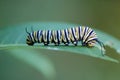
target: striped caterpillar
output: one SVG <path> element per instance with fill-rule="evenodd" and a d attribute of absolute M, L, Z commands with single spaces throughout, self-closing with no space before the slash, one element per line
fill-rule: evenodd
<path fill-rule="evenodd" d="M 66 29 L 58 30 L 44 30 L 32 31 L 30 34 L 27 30 L 27 29 L 26 27 L 26 31 L 28 34 L 26 41 L 27 44 L 32 46 L 33 45 L 35 44 L 33 43 L 42 43 L 47 46 L 48 44 L 53 43 L 56 45 L 54 46 L 58 46 L 62 43 L 63 43 L 67 46 L 71 43 L 72 43 L 76 46 L 77 46 L 79 41 L 81 41 L 82 46 L 93 47 L 97 42 L 101 47 L 101 49 L 104 48 L 104 44 L 100 41 L 99 41 L 97 36 L 95 32 L 95 30 L 94 32 L 91 28 L 82 26 L 77 26 L 79 27 L 74 27 Z"/>

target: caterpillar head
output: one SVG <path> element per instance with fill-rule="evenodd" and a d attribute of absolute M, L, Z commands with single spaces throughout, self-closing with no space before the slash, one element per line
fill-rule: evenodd
<path fill-rule="evenodd" d="M 29 32 L 28 33 L 27 29 L 26 27 L 26 32 L 28 35 L 26 39 L 26 44 L 31 45 L 31 47 L 34 43 L 31 38 L 31 36 Z"/>
<path fill-rule="evenodd" d="M 87 45 L 89 47 L 93 47 L 97 42 L 100 46 L 101 48 L 101 52 L 103 56 L 104 55 L 104 51 L 102 50 L 105 50 L 105 47 L 103 43 L 97 39 L 94 39 L 89 41 L 88 40 Z"/>
<path fill-rule="evenodd" d="M 92 47 L 96 44 L 96 40 L 91 40 L 87 42 L 82 42 L 82 46 Z"/>

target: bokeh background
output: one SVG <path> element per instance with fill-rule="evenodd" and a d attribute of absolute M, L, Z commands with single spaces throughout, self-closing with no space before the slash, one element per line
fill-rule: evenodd
<path fill-rule="evenodd" d="M 118 0 L 0 0 L 0 28 L 1 28 L 12 25 L 17 25 L 32 22 L 62 22 L 71 23 L 90 26 L 94 28 L 96 28 L 110 34 L 115 37 L 119 39 L 120 39 L 120 26 L 120 1 Z M 120 64 L 115 63 L 107 61 L 82 55 L 72 54 L 66 54 L 62 53 L 58 54 L 53 53 L 53 54 L 46 53 L 43 55 L 45 55 L 50 58 L 50 59 L 53 63 L 57 74 L 55 80 L 120 80 L 120 75 L 119 77 L 120 71 Z M 32 67 L 8 54 L 4 53 L 5 54 L 0 54 L 0 80 L 45 80 L 44 76 L 42 76 L 40 72 L 39 72 L 33 68 Z M 107 47 L 107 55 L 112 56 L 113 58 L 117 58 L 120 62 L 120 55 L 119 55 L 112 49 Z"/>

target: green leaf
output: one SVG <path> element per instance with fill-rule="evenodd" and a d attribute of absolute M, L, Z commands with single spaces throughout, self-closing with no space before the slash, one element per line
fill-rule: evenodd
<path fill-rule="evenodd" d="M 44 77 L 48 80 L 54 80 L 56 75 L 56 72 L 54 66 L 47 56 L 43 56 L 39 51 L 39 53 L 32 49 L 24 48 L 26 47 L 22 48 L 18 48 L 14 47 L 15 48 L 7 49 L 8 53 L 16 58 L 20 59 L 21 60 L 27 64 L 28 64 L 44 75 Z"/>
<path fill-rule="evenodd" d="M 70 52 L 80 54 L 86 55 L 102 59 L 115 62 L 119 62 L 117 60 L 110 57 L 106 55 L 104 56 L 101 55 L 101 51 L 99 47 L 98 46 L 98 45 L 93 48 L 82 47 L 80 42 L 79 45 L 80 46 L 72 46 L 74 45 L 67 46 L 63 46 L 63 44 L 60 45 L 62 46 L 53 46 L 53 44 L 52 44 L 48 46 L 43 46 L 43 44 L 39 44 L 35 45 L 32 47 L 28 47 L 26 44 L 26 39 L 27 33 L 25 31 L 26 26 L 29 32 L 33 31 L 31 30 L 31 26 L 32 27 L 34 31 L 41 29 L 42 30 L 49 30 L 47 29 L 53 30 L 64 29 L 66 28 L 78 26 L 77 24 L 73 24 L 61 23 L 48 23 L 43 22 L 39 23 L 34 23 L 22 24 L 18 26 L 19 25 L 15 26 L 12 26 L 6 27 L 0 30 L 0 37 L 3 39 L 0 39 L 0 50 L 2 50 L 8 48 L 10 49 L 12 47 L 19 49 L 20 48 L 16 48 L 18 47 L 27 48 L 27 46 L 30 50 L 31 48 L 33 49 L 40 48 L 38 49 L 43 49 L 47 51 L 47 50 L 50 51 L 48 50 L 56 51 L 57 54 L 57 51 L 68 52 Z M 113 48 L 118 52 L 119 52 L 120 42 L 119 40 L 103 32 L 96 29 L 95 30 L 95 31 L 97 34 L 100 40 L 101 41 L 106 45 L 107 45 Z M 113 44 L 115 45 L 112 45 Z"/>

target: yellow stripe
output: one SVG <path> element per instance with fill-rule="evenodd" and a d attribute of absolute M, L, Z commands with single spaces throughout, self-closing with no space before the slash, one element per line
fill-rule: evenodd
<path fill-rule="evenodd" d="M 39 36 L 39 41 L 42 42 L 42 35 Z M 40 34 L 40 33 L 39 32 L 39 34 Z M 43 34 L 43 33 L 42 32 L 42 34 Z"/>
<path fill-rule="evenodd" d="M 78 28 L 79 27 L 75 27 L 76 32 L 75 33 L 77 40 L 79 39 Z"/>
<path fill-rule="evenodd" d="M 65 43 L 66 42 L 68 41 L 66 40 L 64 30 L 61 30 L 62 34 L 62 39 Z"/>
<path fill-rule="evenodd" d="M 52 36 L 51 34 L 50 37 L 49 41 L 51 44 L 52 40 Z M 52 30 L 51 33 L 52 34 Z"/>
<path fill-rule="evenodd" d="M 32 33 L 31 34 L 33 35 L 31 35 L 33 43 L 34 41 L 35 43 L 34 38 L 34 34 Z"/>
<path fill-rule="evenodd" d="M 69 36 L 70 40 L 74 41 L 74 38 L 72 33 L 71 28 L 68 29 L 69 33 Z"/>
<path fill-rule="evenodd" d="M 42 34 L 43 38 L 43 41 L 45 41 L 45 31 L 44 29 Z"/>
<path fill-rule="evenodd" d="M 54 38 L 55 42 L 59 42 L 57 40 L 57 34 L 55 29 L 54 34 Z"/>
<path fill-rule="evenodd" d="M 52 31 L 53 39 L 56 43 L 57 42 L 56 35 L 56 31 L 54 30 Z"/>
<path fill-rule="evenodd" d="M 62 41 L 62 35 L 60 33 L 60 44 Z M 60 31 L 61 33 L 61 30 Z"/>
<path fill-rule="evenodd" d="M 34 38 L 36 42 L 37 40 L 37 34 L 35 30 L 34 34 Z"/>

